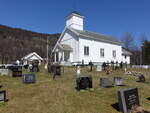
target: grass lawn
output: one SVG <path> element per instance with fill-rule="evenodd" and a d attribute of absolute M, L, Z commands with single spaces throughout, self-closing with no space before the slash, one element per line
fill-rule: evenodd
<path fill-rule="evenodd" d="M 55 80 L 52 79 L 52 75 L 51 75 L 45 70 L 43 66 L 40 67 L 40 72 L 36 73 L 36 80 L 37 80 L 35 84 L 23 84 L 21 78 L 12 78 L 11 76 L 11 72 L 9 76 L 0 76 L 0 83 L 3 87 L 2 86 L 1 91 L 2 89 L 6 90 L 8 102 L 4 103 L 0 103 L 0 113 L 121 113 L 111 106 L 117 102 L 118 102 L 117 97 L 117 91 L 123 88 L 133 87 L 138 87 L 139 91 L 140 103 L 143 108 L 150 111 L 150 101 L 146 99 L 146 98 L 150 97 L 150 70 L 142 70 L 132 69 L 145 74 L 147 83 L 140 83 L 136 82 L 137 78 L 138 77 L 124 75 L 122 70 L 114 71 L 111 75 L 107 75 L 103 72 L 88 72 L 86 68 L 82 69 L 82 74 L 85 75 L 91 75 L 93 78 L 93 85 L 94 91 L 88 91 L 90 90 L 82 91 L 78 91 L 75 89 L 76 85 L 76 81 L 75 70 L 73 67 L 65 67 L 65 73 L 62 73 L 62 78 L 59 78 Z M 113 82 L 113 77 L 116 76 L 120 76 L 124 78 L 124 83 L 127 85 L 122 87 L 105 88 L 101 88 L 99 85 L 99 80 L 101 76 L 105 77 L 109 77 Z M 25 69 L 23 73 L 26 73 Z"/>

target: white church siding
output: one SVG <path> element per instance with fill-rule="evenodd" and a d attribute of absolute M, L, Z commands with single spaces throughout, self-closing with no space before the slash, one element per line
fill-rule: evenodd
<path fill-rule="evenodd" d="M 101 41 L 96 41 L 91 39 L 83 38 L 79 38 L 79 43 L 80 53 L 79 51 L 80 55 L 80 61 L 84 60 L 86 64 L 87 63 L 91 61 L 94 62 L 105 62 L 110 61 L 108 62 L 112 61 L 117 62 L 115 61 L 121 62 L 122 58 L 121 53 L 122 55 L 121 46 L 122 45 L 116 45 L 108 43 L 100 42 Z M 89 56 L 85 56 L 84 53 L 84 46 L 89 46 Z M 101 48 L 104 49 L 104 57 L 101 57 L 100 54 L 100 50 Z M 112 51 L 115 50 L 116 52 L 116 58 L 113 58 Z"/>
<path fill-rule="evenodd" d="M 78 62 L 79 61 L 78 56 L 79 55 L 78 52 L 78 46 L 79 48 L 78 43 L 78 38 L 74 33 L 69 30 L 67 30 L 67 33 L 66 31 L 61 41 L 60 40 L 60 44 L 63 44 L 70 45 L 70 46 L 73 50 L 70 55 L 70 62 Z"/>
<path fill-rule="evenodd" d="M 131 64 L 130 63 L 130 56 L 126 56 L 126 59 L 124 55 L 122 55 L 122 59 L 123 63 Z"/>

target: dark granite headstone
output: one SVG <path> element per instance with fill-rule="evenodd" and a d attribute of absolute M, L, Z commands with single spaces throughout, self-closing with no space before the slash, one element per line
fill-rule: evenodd
<path fill-rule="evenodd" d="M 0 101 L 1 101 L 5 102 L 6 100 L 6 91 L 2 90 L 4 91 L 0 91 Z"/>
<path fill-rule="evenodd" d="M 38 65 L 39 65 L 39 61 L 38 60 L 34 60 L 32 63 L 32 69 L 29 71 L 34 72 L 39 72 L 40 71 Z"/>
<path fill-rule="evenodd" d="M 142 73 L 140 76 L 139 74 L 139 81 L 137 82 L 145 82 L 145 77 Z"/>
<path fill-rule="evenodd" d="M 12 72 L 12 76 L 15 77 L 21 77 L 22 75 L 22 67 L 20 66 L 14 66 L 11 68 Z"/>
<path fill-rule="evenodd" d="M 35 75 L 33 74 L 24 74 L 22 78 L 23 83 L 35 83 L 36 82 Z"/>
<path fill-rule="evenodd" d="M 92 71 L 93 69 L 93 64 L 90 60 L 88 67 L 89 67 L 89 71 Z"/>
<path fill-rule="evenodd" d="M 85 89 L 88 88 L 92 88 L 92 77 L 79 77 L 79 79 L 78 77 L 76 81 L 77 87 L 76 86 L 77 90 Z"/>
<path fill-rule="evenodd" d="M 107 64 L 104 62 L 102 65 L 103 70 L 106 70 Z"/>
<path fill-rule="evenodd" d="M 108 87 L 112 87 L 112 85 L 110 83 L 108 78 L 100 78 L 100 86 L 107 88 Z"/>
<path fill-rule="evenodd" d="M 61 75 L 61 66 L 60 65 L 56 65 L 54 68 L 54 75 Z"/>
<path fill-rule="evenodd" d="M 117 86 L 123 86 L 123 78 L 121 77 L 114 77 L 114 85 Z"/>
<path fill-rule="evenodd" d="M 127 89 L 123 89 L 119 91 L 118 92 L 118 98 L 120 111 L 124 113 L 129 113 L 132 108 L 136 106 L 139 106 L 139 102 L 138 89 L 136 88 L 125 88 Z"/>

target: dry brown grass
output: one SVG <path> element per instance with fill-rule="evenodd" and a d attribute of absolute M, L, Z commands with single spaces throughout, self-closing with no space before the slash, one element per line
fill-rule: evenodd
<path fill-rule="evenodd" d="M 82 74 L 84 75 L 89 74 L 87 75 L 92 75 L 93 79 L 93 83 L 94 91 L 89 91 L 89 90 L 81 92 L 82 91 L 76 91 L 75 86 L 76 88 L 76 79 L 75 75 L 74 68 L 66 68 L 66 72 L 62 74 L 62 78 L 56 79 L 58 80 L 53 80 L 51 75 L 49 74 L 41 67 L 41 72 L 37 73 L 35 73 L 37 78 L 37 82 L 35 84 L 31 84 L 27 85 L 26 84 L 22 84 L 21 78 L 13 78 L 10 76 L 0 76 L 0 83 L 3 87 L 0 89 L 5 89 L 7 92 L 7 98 L 10 100 L 4 104 L 0 103 L 0 113 L 118 113 L 120 112 L 115 109 L 111 106 L 111 105 L 117 102 L 117 91 L 123 88 L 130 87 L 138 87 L 139 91 L 140 101 L 141 107 L 145 109 L 150 111 L 150 102 L 146 98 L 150 97 L 150 76 L 149 74 L 150 70 L 137 70 L 146 74 L 147 82 L 148 83 L 140 83 L 136 82 L 136 77 L 124 75 L 122 70 L 121 72 L 121 70 L 114 72 L 110 75 L 107 75 L 103 72 L 89 72 L 85 69 L 83 69 Z M 99 78 L 103 76 L 108 76 L 111 80 L 115 76 L 121 76 L 124 78 L 126 86 L 122 87 L 106 88 L 101 88 L 99 85 Z"/>

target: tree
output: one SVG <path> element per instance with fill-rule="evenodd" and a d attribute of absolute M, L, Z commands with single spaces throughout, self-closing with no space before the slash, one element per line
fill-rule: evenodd
<path fill-rule="evenodd" d="M 134 37 L 132 33 L 128 32 L 125 32 L 127 33 L 123 34 L 122 38 L 121 36 L 121 41 L 123 45 L 123 47 L 129 50 L 133 50 L 135 46 Z"/>
<path fill-rule="evenodd" d="M 145 64 L 149 65 L 150 63 L 150 41 L 145 40 L 142 46 L 142 58 L 143 64 Z"/>

